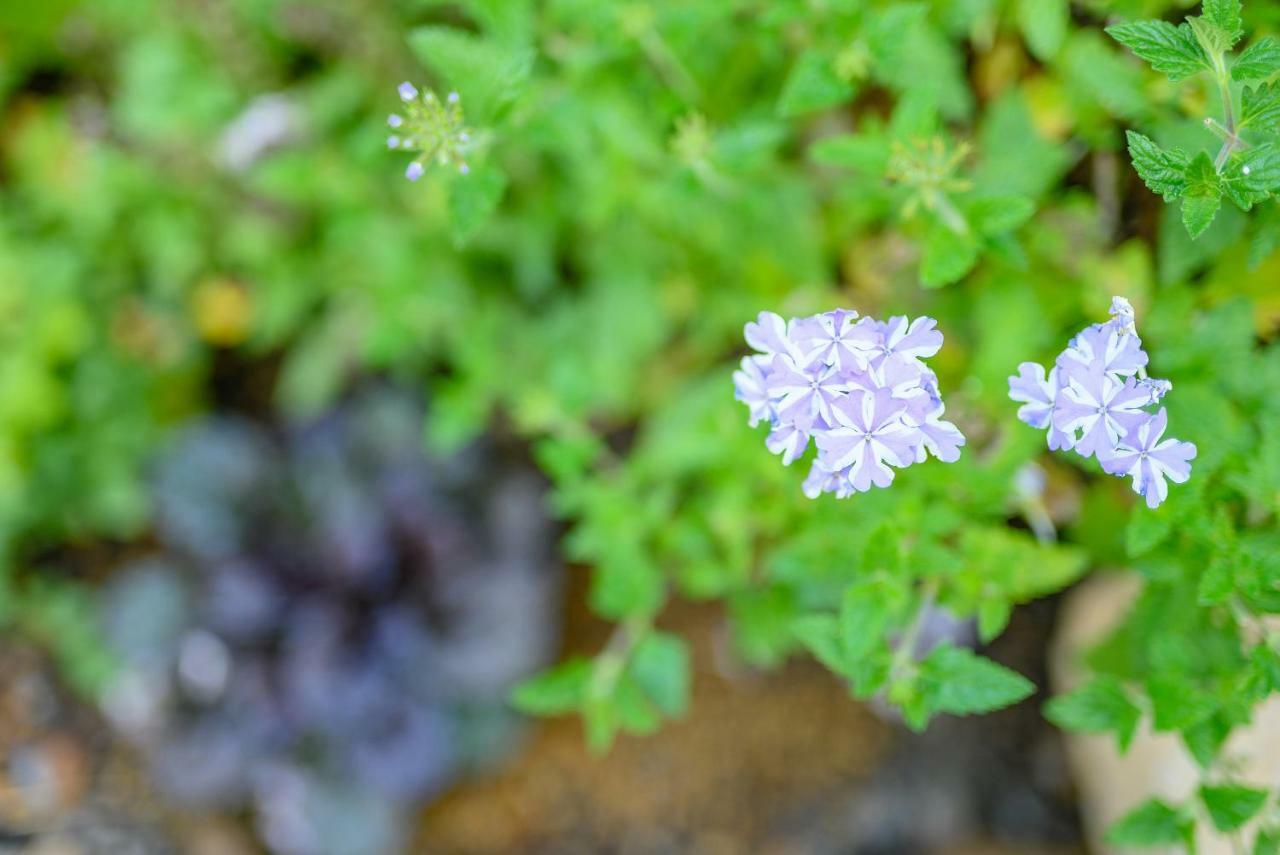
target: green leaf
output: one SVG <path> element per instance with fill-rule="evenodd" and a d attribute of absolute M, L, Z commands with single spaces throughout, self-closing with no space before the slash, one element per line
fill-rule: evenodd
<path fill-rule="evenodd" d="M 1227 40 L 1227 48 L 1231 47 L 1240 39 L 1243 34 L 1242 9 L 1240 0 L 1204 0 L 1202 10 L 1204 19 L 1210 23 L 1223 33 Z"/>
<path fill-rule="evenodd" d="M 1100 676 L 1068 694 L 1053 699 L 1046 705 L 1045 714 L 1050 721 L 1062 728 L 1083 732 L 1115 732 L 1120 750 L 1127 750 L 1141 718 L 1141 711 L 1131 700 L 1121 684 L 1112 678 Z"/>
<path fill-rule="evenodd" d="M 507 107 L 523 94 L 532 69 L 533 53 L 528 49 L 510 45 L 450 27 L 440 26 L 426 26 L 413 30 L 409 37 L 410 45 L 423 63 L 436 70 L 449 87 L 460 94 L 462 107 L 469 123 L 476 125 L 490 124 L 500 117 Z"/>
<path fill-rule="evenodd" d="M 504 193 L 506 185 L 506 175 L 492 164 L 474 167 L 469 174 L 452 174 L 449 186 L 449 204 L 453 239 L 458 246 L 465 245 L 476 232 L 489 218 L 496 209 Z"/>
<path fill-rule="evenodd" d="M 819 140 L 810 148 L 810 153 L 814 160 L 820 163 L 850 168 L 867 175 L 879 177 L 887 171 L 889 159 L 889 147 L 883 137 L 860 134 L 847 134 L 828 137 Z"/>
<path fill-rule="evenodd" d="M 687 644 L 679 637 L 663 632 L 654 631 L 645 636 L 635 648 L 629 667 L 630 674 L 654 705 L 669 717 L 683 715 L 688 706 L 690 691 L 690 665 Z"/>
<path fill-rule="evenodd" d="M 842 644 L 840 622 L 834 615 L 814 614 L 797 618 L 792 624 L 792 631 L 797 640 L 820 662 L 831 671 L 838 674 L 844 674 L 846 658 Z"/>
<path fill-rule="evenodd" d="M 1159 513 L 1143 505 L 1134 509 L 1126 530 L 1126 551 L 1129 557 L 1137 558 L 1148 553 L 1163 542 L 1173 530 L 1173 516 L 1168 513 Z"/>
<path fill-rule="evenodd" d="M 1106 843 L 1119 846 L 1153 846 L 1185 843 L 1191 839 L 1194 832 L 1194 821 L 1182 812 L 1157 799 L 1151 799 L 1132 810 L 1111 826 L 1106 835 Z"/>
<path fill-rule="evenodd" d="M 1256 146 L 1241 153 L 1235 163 L 1239 166 L 1240 184 L 1247 190 L 1260 196 L 1259 201 L 1280 189 L 1280 148 L 1273 144 L 1268 143 Z"/>
<path fill-rule="evenodd" d="M 602 617 L 618 619 L 630 616 L 649 615 L 656 613 L 664 598 L 664 583 L 661 573 L 650 563 L 637 555 L 629 559 L 618 553 L 594 569 L 589 599 L 592 609 Z"/>
<path fill-rule="evenodd" d="M 902 582 L 884 573 L 878 572 L 851 585 L 846 589 L 842 602 L 839 620 L 842 646 L 847 660 L 855 660 L 863 656 L 882 643 L 886 629 L 898 619 L 907 599 L 907 594 Z"/>
<path fill-rule="evenodd" d="M 1244 88 L 1242 92 L 1242 105 L 1240 127 L 1254 126 L 1267 131 L 1275 131 L 1277 124 L 1280 124 L 1280 82 L 1272 82 Z"/>
<path fill-rule="evenodd" d="M 549 670 L 517 685 L 510 695 L 511 704 L 520 711 L 530 715 L 548 716 L 566 713 L 580 708 L 584 702 L 593 667 L 590 660 L 579 657 L 564 662 Z"/>
<path fill-rule="evenodd" d="M 1205 806 L 1215 828 L 1222 832 L 1231 832 L 1237 830 L 1255 816 L 1265 803 L 1269 794 L 1267 790 L 1237 785 L 1220 785 L 1216 786 L 1202 786 L 1199 791 L 1200 798 Z"/>
<path fill-rule="evenodd" d="M 1213 221 L 1221 205 L 1222 186 L 1220 177 L 1207 153 L 1201 151 L 1187 168 L 1187 186 L 1182 206 L 1182 219 L 1189 235 L 1194 239 L 1203 233 Z"/>
<path fill-rule="evenodd" d="M 987 237 L 992 237 L 1015 230 L 1028 221 L 1035 212 L 1035 204 L 1024 196 L 1010 195 L 979 197 L 968 204 L 967 209 L 970 220 L 977 231 Z"/>
<path fill-rule="evenodd" d="M 1266 36 L 1251 45 L 1237 58 L 1231 68 L 1231 75 L 1236 81 L 1266 79 L 1280 69 L 1280 40 L 1273 36 Z"/>
<path fill-rule="evenodd" d="M 1147 693 L 1153 710 L 1153 728 L 1158 731 L 1182 730 L 1193 726 L 1214 714 L 1218 706 L 1217 701 L 1187 681 L 1174 675 L 1154 674 L 1147 678 Z"/>
<path fill-rule="evenodd" d="M 1280 830 L 1274 829 L 1267 829 L 1259 833 L 1255 841 L 1252 855 L 1280 855 Z"/>
<path fill-rule="evenodd" d="M 826 53 L 810 48 L 801 54 L 784 83 L 778 104 L 778 112 L 786 118 L 836 105 L 849 100 L 855 92 L 854 87 L 836 73 L 834 60 Z"/>
<path fill-rule="evenodd" d="M 941 222 L 934 222 L 928 231 L 920 271 L 921 282 L 927 287 L 938 288 L 958 281 L 974 268 L 978 260 L 979 245 L 972 233 L 960 234 Z"/>
<path fill-rule="evenodd" d="M 984 643 L 990 642 L 1002 633 L 1007 625 L 1012 613 L 1012 606 L 1007 600 L 990 598 L 982 600 L 977 613 L 978 621 L 979 639 Z"/>
<path fill-rule="evenodd" d="M 636 680 L 628 673 L 624 673 L 617 682 L 611 700 L 619 728 L 626 732 L 643 735 L 655 733 L 661 725 L 662 716 L 657 707 L 650 699 Z"/>
<path fill-rule="evenodd" d="M 1209 60 L 1189 25 L 1183 24 L 1178 26 L 1162 21 L 1141 21 L 1115 25 L 1106 28 L 1107 34 L 1133 51 L 1135 55 L 1149 63 L 1155 70 L 1164 74 L 1175 82 L 1201 71 L 1211 68 Z"/>
<path fill-rule="evenodd" d="M 962 715 L 987 712 L 1005 707 L 1024 699 L 1036 691 L 1034 684 L 1019 674 L 965 649 L 945 645 L 937 648 L 920 663 L 920 691 L 926 707 L 932 712 L 940 712 Z"/>
<path fill-rule="evenodd" d="M 1129 130 L 1126 135 L 1130 155 L 1135 170 L 1149 189 L 1163 197 L 1165 201 L 1172 201 L 1183 194 L 1187 187 L 1186 173 L 1189 163 L 1187 156 L 1178 148 L 1167 152 L 1146 136 Z"/>
<path fill-rule="evenodd" d="M 1070 24 L 1070 7 L 1069 0 L 1019 0 L 1018 11 L 1018 22 L 1022 33 L 1033 55 L 1041 61 L 1050 60 L 1057 54 L 1065 39 Z"/>

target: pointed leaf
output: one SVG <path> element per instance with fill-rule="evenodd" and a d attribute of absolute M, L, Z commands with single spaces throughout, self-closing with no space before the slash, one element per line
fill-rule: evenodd
<path fill-rule="evenodd" d="M 1140 21 L 1110 26 L 1106 30 L 1107 34 L 1132 50 L 1135 55 L 1146 61 L 1157 71 L 1165 74 L 1172 80 L 1176 81 L 1212 67 L 1209 60 L 1190 26 L 1186 24 L 1176 26 L 1163 21 Z"/>

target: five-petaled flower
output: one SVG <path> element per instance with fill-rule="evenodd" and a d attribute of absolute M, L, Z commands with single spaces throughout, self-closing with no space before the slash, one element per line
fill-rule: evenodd
<path fill-rule="evenodd" d="M 849 310 L 836 310 L 789 321 L 766 311 L 744 328 L 746 341 L 759 353 L 744 358 L 734 376 L 735 396 L 748 407 L 751 426 L 765 420 L 772 426 L 765 445 L 789 464 L 804 454 L 812 437 L 819 450 L 803 488 L 811 498 L 828 491 L 841 498 L 892 483 L 895 470 L 926 460 L 930 454 L 947 463 L 958 459 L 965 439 L 956 426 L 942 418 L 945 410 L 935 374 L 922 361 L 939 350 L 943 340 L 932 318 L 895 317 L 884 323 Z"/>
<path fill-rule="evenodd" d="M 1088 326 L 1072 339 L 1047 374 L 1039 363 L 1021 363 L 1018 374 L 1009 378 L 1010 399 L 1022 403 L 1017 416 L 1031 426 L 1047 430 L 1050 449 L 1073 449 L 1084 457 L 1095 457 L 1109 474 L 1133 478 L 1133 487 L 1153 509 L 1167 497 L 1166 477 L 1178 484 L 1187 480 L 1196 450 L 1194 444 L 1171 439 L 1160 441 L 1168 420 L 1164 409 L 1153 415 L 1147 408 L 1157 404 L 1173 387 L 1169 381 L 1145 376 L 1148 357 L 1137 333 L 1133 308 L 1122 296 L 1112 299 L 1110 322 Z"/>

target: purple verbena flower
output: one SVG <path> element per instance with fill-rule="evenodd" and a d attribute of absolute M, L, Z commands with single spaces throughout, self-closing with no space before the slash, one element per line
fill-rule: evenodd
<path fill-rule="evenodd" d="M 1172 438 L 1161 440 L 1167 425 L 1167 411 L 1162 407 L 1156 414 L 1149 415 L 1125 436 L 1115 447 L 1111 455 L 1101 461 L 1104 469 L 1111 474 L 1124 477 L 1131 477 L 1133 490 L 1144 497 L 1149 508 L 1155 508 L 1167 498 L 1168 488 L 1165 478 L 1179 484 L 1189 480 L 1191 468 L 1190 461 L 1196 457 L 1197 449 L 1194 444 Z"/>
<path fill-rule="evenodd" d="M 744 358 L 734 375 L 735 397 L 748 406 L 751 426 L 767 421 L 772 426 L 765 445 L 789 464 L 804 454 L 812 437 L 819 450 L 802 490 L 813 499 L 826 492 L 842 498 L 893 482 L 894 471 L 934 456 L 946 462 L 957 460 L 965 440 L 958 428 L 941 417 L 945 411 L 936 376 L 922 361 L 940 348 L 943 339 L 932 319 L 896 317 L 883 323 L 848 310 L 838 309 L 788 322 L 775 313 L 763 312 L 743 330 L 747 341 L 758 353 Z"/>
<path fill-rule="evenodd" d="M 1112 299 L 1110 322 L 1089 326 L 1072 339 L 1048 373 L 1037 363 L 1021 363 L 1018 374 L 1009 378 L 1010 399 L 1022 403 L 1017 416 L 1031 426 L 1047 430 L 1050 449 L 1073 449 L 1083 456 L 1097 458 L 1107 473 L 1134 477 L 1134 487 L 1154 509 L 1167 495 L 1166 477 L 1178 484 L 1188 479 L 1195 445 L 1170 439 L 1156 445 L 1166 426 L 1165 409 L 1152 416 L 1147 408 L 1157 404 L 1173 387 L 1169 381 L 1146 376 L 1147 357 L 1137 333 L 1132 306 L 1121 296 Z"/>

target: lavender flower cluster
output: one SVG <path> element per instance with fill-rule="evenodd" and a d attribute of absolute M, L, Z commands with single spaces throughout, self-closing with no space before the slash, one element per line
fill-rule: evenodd
<path fill-rule="evenodd" d="M 882 322 L 850 310 L 839 309 L 788 322 L 767 311 L 745 327 L 746 342 L 759 353 L 745 357 L 734 377 L 736 398 L 748 405 L 752 427 L 766 420 L 771 428 L 765 445 L 788 465 L 805 452 L 812 437 L 819 451 L 803 487 L 810 499 L 828 491 L 840 498 L 892 483 L 895 469 L 924 461 L 930 454 L 948 463 L 957 460 L 966 439 L 954 425 L 942 419 L 945 410 L 935 375 L 922 360 L 937 353 L 944 340 L 933 319 L 898 316 Z"/>
<path fill-rule="evenodd" d="M 1179 484 L 1188 480 L 1196 449 L 1194 443 L 1162 438 L 1167 425 L 1167 413 L 1162 406 L 1155 414 L 1146 409 L 1157 404 L 1173 387 L 1169 381 L 1146 377 L 1148 358 L 1135 328 L 1133 308 L 1125 298 L 1113 297 L 1110 322 L 1088 326 L 1072 339 L 1047 374 L 1043 366 L 1029 362 L 1021 363 L 1018 374 L 1009 378 L 1011 399 L 1022 403 L 1017 416 L 1032 427 L 1046 430 L 1050 450 L 1073 450 L 1086 457 L 1095 457 L 1108 474 L 1132 478 L 1133 490 L 1144 497 L 1149 508 L 1156 508 L 1168 495 L 1167 479 Z"/>
<path fill-rule="evenodd" d="M 438 163 L 443 166 L 456 166 L 458 172 L 465 175 L 471 171 L 466 158 L 473 146 L 470 132 L 465 125 L 458 92 L 450 92 L 442 101 L 430 90 L 420 91 L 408 81 L 400 84 L 397 91 L 405 110 L 404 114 L 391 114 L 386 122 L 394 132 L 387 139 L 388 149 L 418 152 L 417 157 L 406 167 L 405 176 L 411 181 L 416 181 L 424 175 L 429 164 Z"/>

